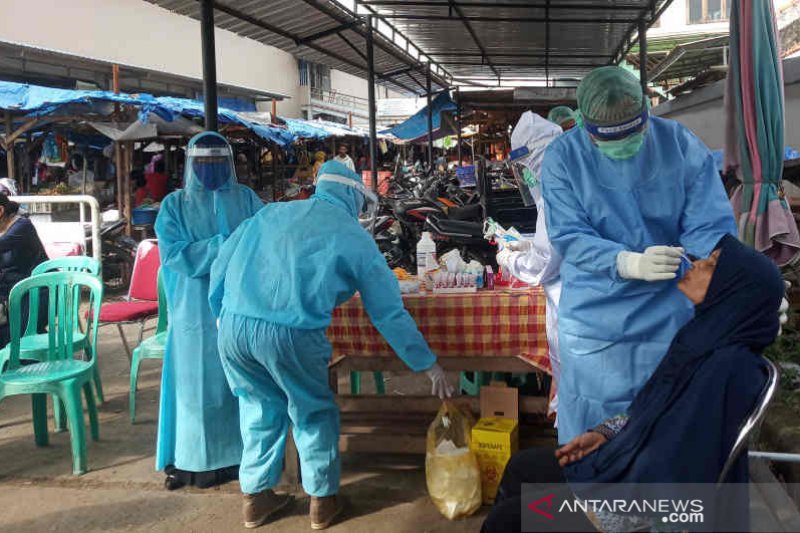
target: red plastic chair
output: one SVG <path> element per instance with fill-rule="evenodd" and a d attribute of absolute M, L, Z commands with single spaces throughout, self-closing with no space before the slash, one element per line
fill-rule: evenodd
<path fill-rule="evenodd" d="M 141 242 L 138 247 L 127 298 L 123 301 L 107 303 L 101 306 L 99 321 L 101 326 L 113 324 L 117 326 L 127 357 L 131 361 L 131 351 L 122 329 L 122 325 L 138 323 L 140 328 L 136 346 L 141 345 L 145 323 L 148 319 L 158 317 L 158 272 L 160 265 L 160 258 L 157 239 L 149 239 Z"/>

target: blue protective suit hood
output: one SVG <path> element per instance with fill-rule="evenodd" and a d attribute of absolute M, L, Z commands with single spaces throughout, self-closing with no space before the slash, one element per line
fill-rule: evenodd
<path fill-rule="evenodd" d="M 365 201 L 363 195 L 354 188 L 338 183 L 321 181 L 317 183 L 314 197 L 324 200 L 336 206 L 343 208 L 351 215 L 357 219 Z M 360 177 L 341 163 L 331 160 L 322 165 L 319 170 L 318 177 L 327 174 L 332 174 L 344 177 L 350 179 L 359 183 L 363 183 Z"/>

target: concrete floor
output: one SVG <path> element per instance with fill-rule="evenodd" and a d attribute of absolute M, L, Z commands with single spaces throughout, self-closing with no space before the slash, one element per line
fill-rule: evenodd
<path fill-rule="evenodd" d="M 140 388 L 137 398 L 137 425 L 130 425 L 128 417 L 128 363 L 115 329 L 105 328 L 100 337 L 98 348 L 107 403 L 100 406 L 100 442 L 88 442 L 89 473 L 72 477 L 69 433 L 51 433 L 49 447 L 39 448 L 34 445 L 29 396 L 9 398 L 0 405 L 0 531 L 20 532 L 167 531 L 207 532 L 244 530 L 241 524 L 241 497 L 236 483 L 205 491 L 190 489 L 168 492 L 163 489 L 163 474 L 154 471 L 154 460 L 160 367 L 160 361 L 145 361 L 140 372 Z M 341 492 L 351 501 L 346 520 L 331 528 L 331 532 L 365 533 L 379 531 L 403 533 L 479 531 L 486 510 L 466 520 L 451 522 L 442 517 L 428 499 L 425 485 L 424 456 L 384 456 L 344 454 L 343 459 L 343 480 Z M 278 533 L 310 530 L 307 516 L 308 500 L 300 493 L 294 508 L 259 530 Z M 417 378 L 393 377 L 386 388 L 389 394 L 405 389 L 428 386 Z M 128 328 L 128 339 L 135 339 L 135 329 Z"/>

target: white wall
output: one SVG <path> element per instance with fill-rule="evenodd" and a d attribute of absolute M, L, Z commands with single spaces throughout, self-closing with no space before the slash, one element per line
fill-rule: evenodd
<path fill-rule="evenodd" d="M 361 98 L 368 99 L 368 84 L 366 79 L 344 72 L 336 70 L 331 70 L 331 86 L 332 90 Z M 404 97 L 405 95 L 392 90 L 388 90 L 382 86 L 377 86 L 376 97 L 378 99 Z"/>
<path fill-rule="evenodd" d="M 197 78 L 202 78 L 200 23 L 191 18 L 175 14 L 142 0 L 0 0 L 0 39 L 143 68 Z M 221 83 L 285 94 L 292 98 L 278 103 L 278 113 L 288 116 L 300 117 L 299 78 L 295 57 L 283 51 L 217 28 L 216 41 L 218 79 Z"/>
<path fill-rule="evenodd" d="M 724 148 L 725 121 L 723 105 L 724 80 L 712 86 L 661 105 L 654 109 L 654 114 L 676 120 L 689 128 L 705 142 L 711 150 Z M 800 58 L 784 60 L 785 100 L 785 144 L 800 150 Z"/>

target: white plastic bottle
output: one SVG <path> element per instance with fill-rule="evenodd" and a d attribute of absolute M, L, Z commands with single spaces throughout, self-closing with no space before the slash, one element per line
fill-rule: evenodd
<path fill-rule="evenodd" d="M 417 267 L 417 274 L 419 281 L 424 283 L 426 272 L 437 269 L 436 254 L 436 246 L 434 241 L 432 240 L 430 232 L 423 232 L 421 238 L 418 242 L 416 249 Z"/>

